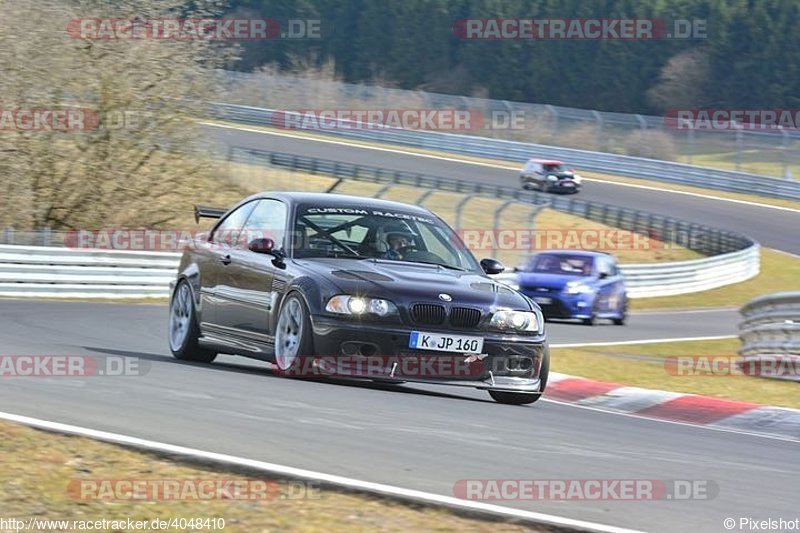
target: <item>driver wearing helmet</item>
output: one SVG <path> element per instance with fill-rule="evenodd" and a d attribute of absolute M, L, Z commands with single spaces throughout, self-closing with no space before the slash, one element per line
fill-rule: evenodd
<path fill-rule="evenodd" d="M 395 260 L 401 261 L 413 245 L 414 241 L 414 233 L 407 225 L 400 223 L 395 223 L 385 228 L 385 234 L 387 249 L 383 256 L 384 259 Z"/>

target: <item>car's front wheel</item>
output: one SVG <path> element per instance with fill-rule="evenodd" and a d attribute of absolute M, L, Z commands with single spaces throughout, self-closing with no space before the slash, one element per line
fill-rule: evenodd
<path fill-rule="evenodd" d="M 187 282 L 182 280 L 178 284 L 172 295 L 170 304 L 169 329 L 169 344 L 171 352 L 176 359 L 204 363 L 211 363 L 216 357 L 217 353 L 199 346 L 200 333 L 194 301 L 191 290 Z"/>
<path fill-rule="evenodd" d="M 286 371 L 291 369 L 299 357 L 309 356 L 313 355 L 313 347 L 311 326 L 309 314 L 305 301 L 297 292 L 288 295 L 283 302 L 278 317 L 275 336 L 275 363 L 281 371 Z"/>

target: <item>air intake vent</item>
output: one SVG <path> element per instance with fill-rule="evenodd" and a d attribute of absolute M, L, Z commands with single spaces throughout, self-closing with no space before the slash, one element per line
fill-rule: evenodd
<path fill-rule="evenodd" d="M 445 309 L 442 305 L 434 304 L 416 304 L 412 306 L 411 313 L 411 318 L 415 323 L 429 325 L 439 325 L 444 323 L 446 314 Z"/>
<path fill-rule="evenodd" d="M 450 324 L 455 327 L 464 328 L 468 328 L 477 326 L 481 318 L 481 311 L 477 309 L 461 307 L 453 307 L 450 313 Z"/>

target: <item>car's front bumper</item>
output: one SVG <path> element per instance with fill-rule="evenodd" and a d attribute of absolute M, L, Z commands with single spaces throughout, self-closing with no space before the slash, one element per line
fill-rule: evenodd
<path fill-rule="evenodd" d="M 401 324 L 375 324 L 321 315 L 311 316 L 314 339 L 314 350 L 317 356 L 380 358 L 391 366 L 396 363 L 398 368 L 403 368 L 404 359 L 416 358 L 466 361 L 468 355 L 408 348 L 412 331 L 483 337 L 484 341 L 481 359 L 469 364 L 469 371 L 463 372 L 464 366 L 456 366 L 462 370 L 451 374 L 438 372 L 409 374 L 400 372 L 377 376 L 373 374 L 347 376 L 388 381 L 442 384 L 494 390 L 532 393 L 541 392 L 540 371 L 547 349 L 545 336 L 521 336 L 474 330 L 444 330 L 429 326 L 413 327 Z M 354 346 L 369 347 L 354 356 Z"/>
<path fill-rule="evenodd" d="M 582 319 L 591 317 L 593 304 L 596 297 L 595 293 L 585 293 L 572 295 L 561 292 L 552 292 L 544 293 L 523 288 L 520 291 L 539 305 L 543 313 L 546 318 L 573 319 Z"/>

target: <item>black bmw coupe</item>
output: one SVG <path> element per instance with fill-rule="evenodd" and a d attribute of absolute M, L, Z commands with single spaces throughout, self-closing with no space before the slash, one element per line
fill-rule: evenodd
<path fill-rule="evenodd" d="M 549 353 L 541 309 L 527 297 L 488 276 L 504 269 L 495 259 L 476 260 L 457 235 L 444 221 L 425 208 L 394 202 L 342 195 L 283 192 L 266 192 L 249 197 L 230 209 L 196 207 L 195 216 L 219 219 L 211 231 L 196 239 L 184 251 L 177 278 L 172 285 L 168 334 L 170 350 L 177 359 L 210 363 L 219 352 L 261 359 L 278 366 L 276 371 L 290 377 L 328 377 L 468 386 L 486 390 L 498 403 L 529 404 L 542 397 L 549 373 Z"/>

